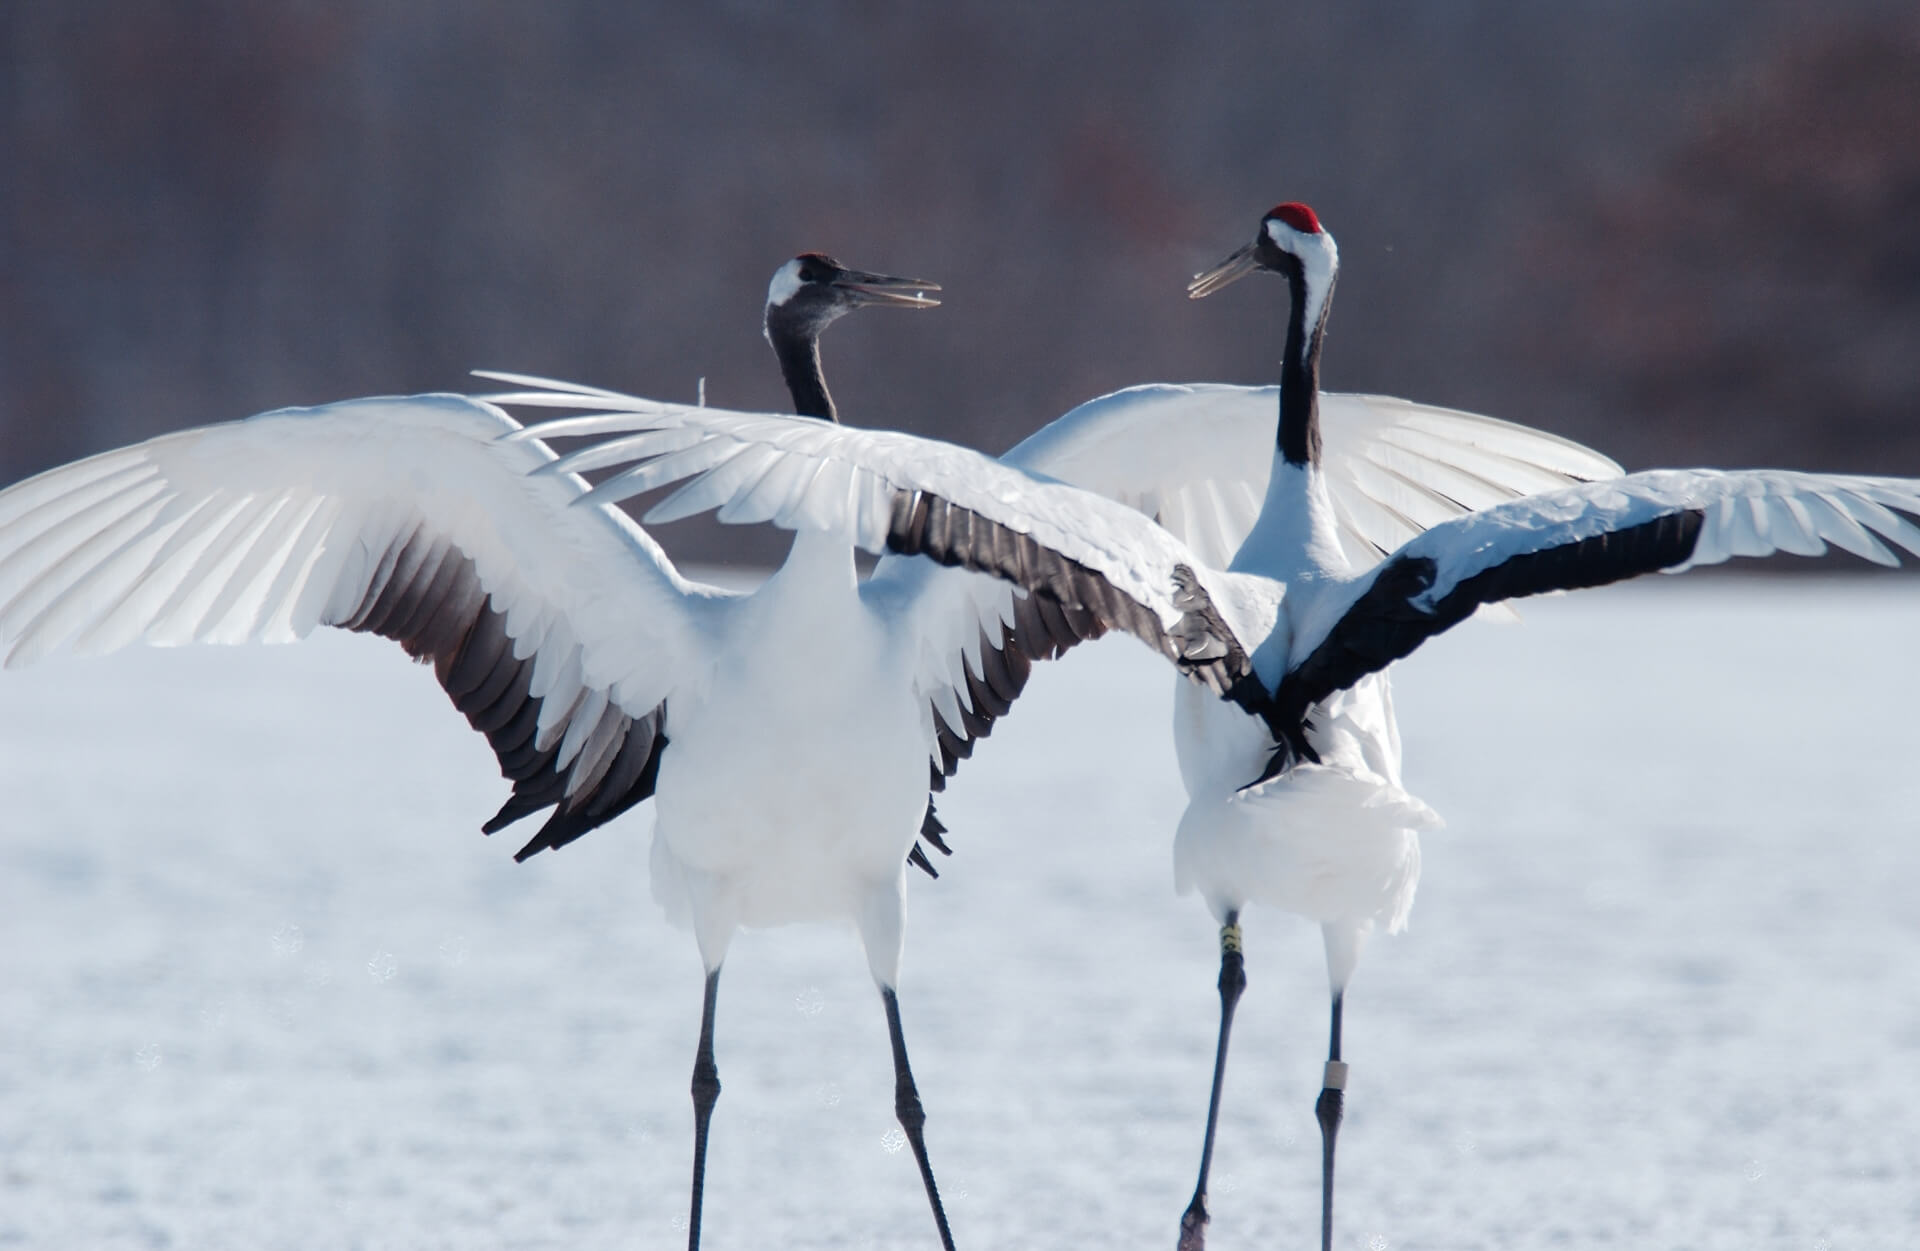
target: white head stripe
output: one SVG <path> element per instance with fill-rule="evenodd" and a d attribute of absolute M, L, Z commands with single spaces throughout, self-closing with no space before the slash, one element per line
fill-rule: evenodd
<path fill-rule="evenodd" d="M 787 262 L 777 269 L 770 283 L 767 302 L 769 306 L 782 306 L 795 295 L 803 285 L 799 276 L 803 263 L 796 258 Z"/>
<path fill-rule="evenodd" d="M 1298 231 L 1280 219 L 1270 219 L 1266 225 L 1267 234 L 1278 247 L 1301 259 L 1307 292 L 1307 324 L 1309 331 L 1324 312 L 1338 265 L 1338 250 L 1332 236 L 1324 230 L 1312 233 Z"/>

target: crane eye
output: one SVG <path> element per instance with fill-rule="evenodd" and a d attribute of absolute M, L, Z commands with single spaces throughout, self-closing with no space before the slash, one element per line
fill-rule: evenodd
<path fill-rule="evenodd" d="M 803 282 L 815 282 L 820 280 L 820 275 L 818 270 L 811 266 L 803 266 L 799 271 L 798 277 Z"/>

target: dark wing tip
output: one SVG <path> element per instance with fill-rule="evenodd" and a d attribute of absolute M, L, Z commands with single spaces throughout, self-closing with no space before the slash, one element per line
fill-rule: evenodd
<path fill-rule="evenodd" d="M 933 797 L 929 795 L 927 811 L 924 816 L 920 835 L 921 839 L 934 847 L 944 855 L 951 856 L 952 850 L 942 836 L 948 832 L 947 827 L 938 818 L 935 811 Z"/>
<path fill-rule="evenodd" d="M 1276 743 L 1262 772 L 1252 781 L 1237 789 L 1242 792 L 1254 789 L 1283 774 L 1299 763 L 1321 764 L 1321 759 L 1306 736 L 1313 726 L 1310 719 L 1302 717 L 1283 724 L 1269 723 L 1276 736 Z"/>
<path fill-rule="evenodd" d="M 1201 681 L 1223 697 L 1263 716 L 1271 697 L 1253 674 L 1249 655 L 1192 568 L 1182 562 L 1173 569 L 1173 606 L 1183 614 L 1167 633 L 1168 654 L 1185 676 Z"/>

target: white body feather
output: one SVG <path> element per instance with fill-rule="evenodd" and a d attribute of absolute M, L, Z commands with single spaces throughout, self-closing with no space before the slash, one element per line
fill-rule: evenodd
<path fill-rule="evenodd" d="M 692 920 L 710 967 L 716 965 L 732 927 L 857 918 L 877 977 L 891 986 L 897 977 L 903 933 L 903 868 L 926 805 L 925 763 L 931 746 L 909 664 L 894 624 L 861 598 L 847 540 L 826 532 L 799 535 L 789 560 L 728 616 L 699 693 L 683 715 L 670 704 L 656 803 L 654 892 L 671 915 Z"/>

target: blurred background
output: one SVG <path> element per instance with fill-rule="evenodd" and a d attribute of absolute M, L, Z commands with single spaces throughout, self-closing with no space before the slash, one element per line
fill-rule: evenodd
<path fill-rule="evenodd" d="M 0 479 L 182 425 L 362 394 L 474 388 L 472 367 L 526 370 L 666 398 L 766 409 L 787 403 L 759 324 L 768 276 L 795 251 L 828 250 L 850 265 L 940 280 L 947 305 L 928 317 L 863 313 L 827 337 L 827 370 L 846 420 L 934 433 L 996 452 L 1080 400 L 1136 381 L 1271 381 L 1283 316 L 1279 284 L 1248 282 L 1200 305 L 1183 298 L 1184 278 L 1250 238 L 1261 211 L 1282 198 L 1311 202 L 1342 246 L 1343 269 L 1325 356 L 1326 383 L 1492 413 L 1587 440 L 1633 467 L 1698 463 L 1920 472 L 1920 14 L 1909 0 L 1713 0 L 1296 4 L 586 3 L 581 0 L 279 0 L 269 5 L 174 0 L 19 0 L 0 7 Z M 761 559 L 783 545 L 709 527 L 664 535 L 683 557 Z"/>

